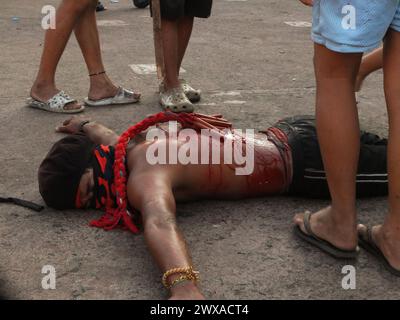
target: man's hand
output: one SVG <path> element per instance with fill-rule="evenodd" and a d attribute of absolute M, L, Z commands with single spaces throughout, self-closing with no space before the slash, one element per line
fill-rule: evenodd
<path fill-rule="evenodd" d="M 313 0 L 301 0 L 299 1 L 308 6 L 313 6 Z"/>
<path fill-rule="evenodd" d="M 61 126 L 60 126 L 56 128 L 56 132 L 71 134 L 74 134 L 79 132 L 81 128 L 81 124 L 85 121 L 91 120 L 87 117 L 83 116 L 72 116 L 72 117 L 64 121 Z"/>
<path fill-rule="evenodd" d="M 74 134 L 78 133 L 81 129 L 87 136 L 91 141 L 97 145 L 101 144 L 114 146 L 118 142 L 119 136 L 113 131 L 98 122 L 90 121 L 90 118 L 83 116 L 72 116 L 72 117 L 64 121 L 61 126 L 56 128 L 56 132 L 70 134 Z M 82 127 L 82 123 L 89 121 L 91 122 Z"/>

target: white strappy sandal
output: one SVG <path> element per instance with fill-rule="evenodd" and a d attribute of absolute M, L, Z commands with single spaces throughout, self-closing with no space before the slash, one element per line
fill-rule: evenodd
<path fill-rule="evenodd" d="M 98 100 L 92 100 L 88 98 L 88 97 L 84 99 L 84 103 L 89 106 L 94 107 L 112 105 L 116 105 L 131 104 L 136 103 L 140 101 L 140 94 L 134 92 L 126 89 L 122 87 L 119 87 L 117 94 L 113 97 L 106 98 Z"/>
<path fill-rule="evenodd" d="M 33 98 L 28 98 L 27 102 L 27 106 L 36 109 L 38 109 L 50 112 L 59 113 L 72 114 L 79 113 L 84 111 L 85 107 L 83 106 L 77 109 L 65 109 L 66 105 L 77 102 L 77 100 L 73 99 L 67 94 L 63 91 L 61 91 L 55 95 L 50 99 L 46 103 Z"/>

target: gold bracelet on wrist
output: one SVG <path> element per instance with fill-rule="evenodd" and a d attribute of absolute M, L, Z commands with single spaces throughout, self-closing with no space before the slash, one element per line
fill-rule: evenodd
<path fill-rule="evenodd" d="M 169 286 L 169 290 L 170 289 L 175 286 L 185 281 L 190 281 L 194 280 L 192 279 L 186 275 L 183 275 L 173 281 Z"/>
<path fill-rule="evenodd" d="M 162 282 L 164 286 L 168 289 L 170 289 L 175 285 L 185 280 L 197 282 L 199 279 L 199 272 L 193 270 L 193 266 L 189 266 L 191 267 L 175 268 L 171 269 L 165 272 L 162 278 Z M 172 275 L 174 275 L 175 274 L 183 274 L 178 278 L 176 279 L 171 283 L 168 282 L 168 278 Z"/>

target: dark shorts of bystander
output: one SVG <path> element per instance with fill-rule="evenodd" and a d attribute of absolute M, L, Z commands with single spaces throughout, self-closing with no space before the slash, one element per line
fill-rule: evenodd
<path fill-rule="evenodd" d="M 185 16 L 195 17 L 202 18 L 208 18 L 211 14 L 213 0 L 160 0 L 160 4 L 161 14 L 162 18 L 169 20 L 176 20 Z"/>

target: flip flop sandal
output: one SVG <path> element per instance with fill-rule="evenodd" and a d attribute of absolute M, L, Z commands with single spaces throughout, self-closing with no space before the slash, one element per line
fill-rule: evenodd
<path fill-rule="evenodd" d="M 372 228 L 368 227 L 367 228 L 366 232 L 360 231 L 358 233 L 358 239 L 361 247 L 378 259 L 390 273 L 398 277 L 400 277 L 400 270 L 396 269 L 390 265 L 389 261 L 386 258 L 382 252 L 379 248 L 375 243 L 372 237 Z"/>
<path fill-rule="evenodd" d="M 94 107 L 112 105 L 118 105 L 131 104 L 136 103 L 140 101 L 140 94 L 138 98 L 135 92 L 126 89 L 122 87 L 119 87 L 117 94 L 113 97 L 106 98 L 98 100 L 92 100 L 88 98 L 84 98 L 84 103 L 89 106 Z"/>
<path fill-rule="evenodd" d="M 27 106 L 33 108 L 51 112 L 58 113 L 73 114 L 83 112 L 85 108 L 82 106 L 78 109 L 65 109 L 66 105 L 77 102 L 77 100 L 73 99 L 67 94 L 63 91 L 61 91 L 46 102 L 39 101 L 33 98 L 28 98 L 27 102 Z"/>
<path fill-rule="evenodd" d="M 193 103 L 199 102 L 201 99 L 201 90 L 197 90 L 192 87 L 183 79 L 180 80 L 180 81 L 182 89 L 189 100 Z"/>
<path fill-rule="evenodd" d="M 359 250 L 358 246 L 353 250 L 346 250 L 338 248 L 327 241 L 320 238 L 314 234 L 311 228 L 310 220 L 312 215 L 310 212 L 306 212 L 304 216 L 303 222 L 307 233 L 303 232 L 299 226 L 295 226 L 294 232 L 298 237 L 307 242 L 318 248 L 324 252 L 329 254 L 334 257 L 340 259 L 354 259 L 358 256 Z"/>

